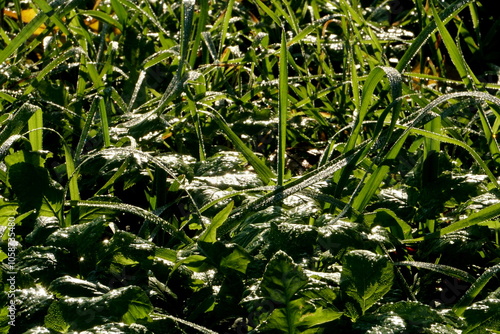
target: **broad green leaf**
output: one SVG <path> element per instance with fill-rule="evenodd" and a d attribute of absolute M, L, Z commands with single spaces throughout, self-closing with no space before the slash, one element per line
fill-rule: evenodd
<path fill-rule="evenodd" d="M 285 222 L 271 222 L 271 228 L 267 237 L 269 245 L 269 250 L 274 253 L 279 250 L 283 251 L 293 258 L 298 258 L 302 256 L 312 255 L 314 246 L 316 242 L 318 234 L 314 228 L 308 225 L 297 224 L 293 224 Z"/>
<path fill-rule="evenodd" d="M 223 268 L 229 268 L 240 272 L 244 274 L 246 273 L 248 264 L 252 262 L 253 259 L 241 246 L 237 245 L 232 249 L 234 249 L 230 254 L 222 258 L 220 265 Z"/>
<path fill-rule="evenodd" d="M 80 279 L 75 278 L 70 276 L 61 276 L 56 279 L 52 282 L 48 288 L 48 290 L 54 294 L 57 298 L 72 297 L 91 297 L 100 296 L 110 291 L 109 287 L 99 283 L 95 283 Z"/>
<path fill-rule="evenodd" d="M 34 209 L 40 212 L 41 215 L 48 216 L 54 216 L 59 217 L 62 209 L 63 199 L 63 191 L 60 186 L 50 179 L 49 173 L 45 168 L 39 167 L 27 162 L 19 162 L 9 167 L 8 172 L 8 179 L 11 186 L 18 199 L 21 211 L 25 212 Z"/>
<path fill-rule="evenodd" d="M 8 140 L 12 136 L 18 135 L 25 126 L 34 113 L 39 109 L 37 106 L 28 103 L 24 103 L 15 113 L 12 117 L 9 122 L 7 122 L 0 133 L 0 144 L 1 146 L 0 157 L 4 156 L 8 148 L 3 146 Z"/>
<path fill-rule="evenodd" d="M 379 225 L 390 229 L 391 233 L 395 236 L 401 240 L 411 238 L 411 233 L 412 231 L 411 226 L 398 217 L 396 215 L 394 212 L 388 209 L 376 209 L 373 213 L 369 213 L 365 214 L 364 219 L 370 226 L 375 225 Z"/>
<path fill-rule="evenodd" d="M 315 305 L 313 301 L 301 296 L 300 291 L 308 284 L 309 280 L 307 276 L 300 267 L 293 263 L 293 260 L 282 251 L 278 251 L 267 265 L 260 287 L 261 294 L 272 302 L 273 306 L 271 314 L 267 317 L 265 321 L 257 327 L 259 332 L 282 333 L 315 333 L 320 329 L 316 327 L 339 318 L 343 313 L 336 311 L 332 305 L 327 309 L 319 305 Z"/>
<path fill-rule="evenodd" d="M 308 280 L 307 276 L 298 265 L 297 266 L 288 255 L 282 251 L 278 251 L 269 262 L 266 268 L 260 287 L 263 296 L 268 298 L 275 303 L 287 305 L 293 300 L 297 292 L 307 284 Z M 292 316 L 292 313 L 286 316 Z"/>
<path fill-rule="evenodd" d="M 354 299 L 359 305 L 363 314 L 374 304 L 388 292 L 392 287 L 394 276 L 393 264 L 385 257 L 366 250 L 352 250 L 344 258 L 341 279 L 341 290 Z"/>
<path fill-rule="evenodd" d="M 72 251 L 76 251 L 78 255 L 89 255 L 99 250 L 98 246 L 103 238 L 103 234 L 108 224 L 103 218 L 98 218 L 90 222 L 74 225 L 56 230 L 51 235 L 47 237 L 46 244 L 52 246 L 64 248 Z"/>

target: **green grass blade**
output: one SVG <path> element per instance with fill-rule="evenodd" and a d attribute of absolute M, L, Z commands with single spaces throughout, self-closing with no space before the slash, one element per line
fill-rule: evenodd
<path fill-rule="evenodd" d="M 431 6 L 433 16 L 439 32 L 449 54 L 451 59 L 461 78 L 469 90 L 474 88 L 475 85 L 479 84 L 478 80 L 472 72 L 466 62 L 462 53 L 457 46 L 454 41 L 444 24 L 441 20 L 434 6 Z"/>
<path fill-rule="evenodd" d="M 100 116 L 102 134 L 103 134 L 104 147 L 110 147 L 111 145 L 110 135 L 109 130 L 109 124 L 107 108 L 107 104 L 104 98 L 102 97 L 98 97 L 98 101 Z"/>
<path fill-rule="evenodd" d="M 43 149 L 43 145 L 42 141 L 43 137 L 43 132 L 41 128 L 43 127 L 43 112 L 41 109 L 37 109 L 28 121 L 29 139 L 33 151 L 38 151 Z"/>
<path fill-rule="evenodd" d="M 432 21 L 431 23 L 424 28 L 418 36 L 414 39 L 409 47 L 399 61 L 396 68 L 399 72 L 403 72 L 407 67 L 410 63 L 410 62 L 422 47 L 427 40 L 436 32 L 437 28 L 436 22 Z M 440 16 L 441 21 L 445 24 L 471 3 L 474 1 L 472 0 L 457 0 L 443 11 Z"/>
<path fill-rule="evenodd" d="M 24 91 L 22 95 L 28 95 L 35 89 L 36 89 L 38 84 L 43 81 L 46 75 L 56 68 L 61 65 L 65 62 L 70 58 L 79 55 L 84 51 L 79 48 L 73 48 L 68 50 L 57 57 L 47 65 L 38 73 L 36 77 Z"/>
<path fill-rule="evenodd" d="M 346 151 L 352 150 L 360 139 L 358 138 L 361 131 L 363 122 L 368 113 L 369 107 L 372 102 L 373 94 L 380 81 L 386 76 L 389 82 L 393 99 L 396 100 L 401 96 L 402 88 L 401 84 L 402 80 L 401 76 L 395 69 L 388 67 L 378 67 L 373 70 L 370 73 L 364 84 L 358 114 L 355 120 L 355 124 L 346 147 Z M 393 108 L 393 116 L 391 122 L 391 127 L 393 127 L 399 117 L 400 101 Z"/>
<path fill-rule="evenodd" d="M 223 236 L 230 232 L 234 229 L 242 222 L 242 218 L 249 212 L 254 212 L 265 209 L 273 204 L 277 204 L 289 196 L 299 192 L 308 187 L 331 176 L 337 171 L 354 161 L 359 161 L 359 156 L 363 151 L 369 142 L 365 142 L 358 146 L 357 150 L 342 155 L 322 166 L 310 172 L 295 180 L 289 182 L 281 187 L 277 187 L 274 191 L 270 192 L 256 200 L 243 207 L 240 207 L 234 210 L 223 225 L 217 231 L 219 237 Z"/>
<path fill-rule="evenodd" d="M 123 212 L 132 214 L 153 222 L 161 226 L 163 230 L 182 241 L 183 243 L 187 244 L 191 244 L 192 240 L 182 231 L 178 229 L 167 221 L 156 215 L 146 210 L 136 206 L 128 204 L 100 201 L 81 201 L 73 200 L 66 203 L 68 205 L 72 207 L 81 207 L 100 208 L 114 210 L 119 212 Z"/>
<path fill-rule="evenodd" d="M 197 3 L 199 4 L 198 19 L 198 24 L 196 30 L 195 36 L 191 50 L 189 61 L 190 69 L 195 67 L 196 60 L 198 56 L 198 50 L 205 27 L 209 16 L 208 13 L 209 7 L 208 0 L 201 0 Z"/>
<path fill-rule="evenodd" d="M 192 23 L 194 10 L 195 0 L 183 0 L 182 5 L 181 33 L 180 50 L 180 56 L 181 56 L 180 60 L 179 71 L 182 71 L 187 59 L 189 43 L 192 30 Z"/>
<path fill-rule="evenodd" d="M 83 15 L 87 15 L 93 17 L 102 21 L 112 26 L 117 28 L 121 31 L 123 31 L 123 27 L 121 23 L 108 14 L 101 11 L 91 10 L 79 10 L 78 13 Z M 118 1 L 112 1 L 114 3 Z"/>
<path fill-rule="evenodd" d="M 86 113 L 87 117 L 81 133 L 80 136 L 74 155 L 74 161 L 79 162 L 81 154 L 82 154 L 85 143 L 87 141 L 89 132 L 92 125 L 93 120 L 98 109 L 98 99 L 94 99 L 89 111 Z"/>
<path fill-rule="evenodd" d="M 495 176 L 482 159 L 480 155 L 471 147 L 464 142 L 451 137 L 446 136 L 441 134 L 416 128 L 409 129 L 411 133 L 412 133 L 421 135 L 432 140 L 436 142 L 442 142 L 452 144 L 464 148 L 474 159 L 483 170 L 488 176 L 491 182 L 498 188 L 499 188 L 498 182 Z M 401 128 L 407 128 L 402 126 L 401 126 Z"/>
<path fill-rule="evenodd" d="M 273 20 L 277 26 L 282 26 L 282 23 L 278 16 L 277 16 L 273 10 L 272 10 L 260 0 L 255 0 L 255 1 L 261 10 Z"/>
<path fill-rule="evenodd" d="M 75 173 L 75 168 L 74 161 L 72 157 L 72 153 L 70 149 L 67 144 L 63 141 L 63 146 L 64 150 L 66 167 L 66 172 L 68 176 L 69 181 L 68 182 L 68 186 L 71 200 L 80 200 L 80 194 L 78 184 L 78 174 Z M 70 176 L 74 176 L 71 179 Z"/>
<path fill-rule="evenodd" d="M 222 28 L 220 41 L 219 50 L 219 57 L 221 57 L 223 53 L 225 41 L 229 25 L 229 21 L 230 21 L 232 15 L 232 11 L 234 3 L 234 0 L 229 0 L 225 12 Z"/>
<path fill-rule="evenodd" d="M 476 281 L 475 277 L 465 271 L 446 265 L 430 263 L 426 262 L 414 261 L 404 261 L 400 262 L 393 263 L 397 266 L 409 266 L 426 269 L 433 271 L 453 277 L 462 280 L 466 282 L 472 283 Z"/>
<path fill-rule="evenodd" d="M 283 26 L 281 38 L 281 49 L 279 59 L 279 80 L 278 127 L 278 167 L 277 178 L 278 186 L 282 186 L 284 184 L 286 160 L 286 147 L 288 103 L 288 65 L 287 61 L 288 55 L 286 40 L 285 30 Z"/>
<path fill-rule="evenodd" d="M 40 11 L 22 30 L 0 53 L 0 63 L 4 63 L 7 58 L 9 57 L 17 50 L 21 47 L 21 45 L 28 41 L 36 30 L 44 23 L 48 16 L 44 11 Z"/>
<path fill-rule="evenodd" d="M 495 276 L 500 270 L 500 263 L 494 266 L 487 269 L 474 283 L 467 291 L 458 302 L 454 305 L 452 309 L 457 316 L 461 316 L 463 314 L 467 307 L 471 305 L 474 299 L 483 289 L 493 276 Z"/>
<path fill-rule="evenodd" d="M 262 160 L 257 157 L 253 151 L 246 146 L 244 142 L 240 139 L 236 133 L 234 133 L 230 127 L 218 112 L 214 111 L 211 113 L 205 112 L 212 117 L 231 142 L 237 149 L 245 157 L 255 170 L 265 185 L 269 184 L 276 176 L 272 171 Z"/>
<path fill-rule="evenodd" d="M 10 120 L 6 124 L 0 133 L 0 145 L 3 145 L 11 136 L 18 135 L 32 116 L 32 115 L 40 108 L 29 103 L 26 103 L 21 106 Z"/>
<path fill-rule="evenodd" d="M 453 232 L 493 219 L 500 216 L 500 203 L 497 203 L 472 214 L 468 217 L 464 219 L 451 224 L 443 228 L 439 231 L 429 234 L 423 237 L 407 240 L 404 242 L 412 242 L 410 243 L 419 242 L 428 239 L 434 239 L 447 234 Z"/>

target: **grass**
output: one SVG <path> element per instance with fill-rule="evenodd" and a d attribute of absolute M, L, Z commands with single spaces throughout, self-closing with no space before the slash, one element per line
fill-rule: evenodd
<path fill-rule="evenodd" d="M 486 2 L 469 0 L 425 3 L 344 0 L 272 1 L 251 0 L 159 2 L 114 0 L 108 3 L 69 1 L 62 5 L 39 0 L 32 3 L 5 2 L 0 20 L 0 160 L 0 219 L 2 226 L 2 301 L 15 304 L 15 328 L 6 305 L 0 313 L 1 332 L 98 332 L 149 333 L 167 332 L 380 333 L 478 333 L 500 330 L 496 320 L 500 311 L 498 285 L 499 147 L 497 141 L 500 107 L 495 52 L 498 27 Z M 10 272 L 16 272 L 15 285 L 9 284 Z"/>

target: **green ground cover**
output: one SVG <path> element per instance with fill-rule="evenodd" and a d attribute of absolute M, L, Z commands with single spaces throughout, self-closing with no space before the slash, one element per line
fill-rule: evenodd
<path fill-rule="evenodd" d="M 498 19 L 490 1 L 333 0 L 145 1 L 138 0 L 26 2 L 1 1 L 0 32 L 0 223 L 2 227 L 0 332 L 17 333 L 500 333 L 499 243 L 500 215 L 499 171 L 500 151 L 497 141 L 500 123 Z"/>

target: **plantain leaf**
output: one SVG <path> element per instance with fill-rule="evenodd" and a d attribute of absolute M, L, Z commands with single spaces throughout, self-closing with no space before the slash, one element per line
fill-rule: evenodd
<path fill-rule="evenodd" d="M 394 277 L 393 264 L 385 257 L 366 250 L 352 250 L 344 258 L 341 279 L 341 288 L 345 293 L 356 301 L 359 305 L 363 314 L 373 305 L 378 301 L 391 289 Z"/>

